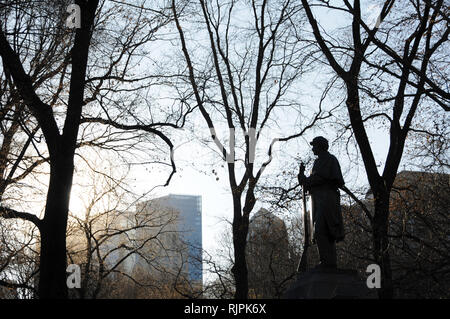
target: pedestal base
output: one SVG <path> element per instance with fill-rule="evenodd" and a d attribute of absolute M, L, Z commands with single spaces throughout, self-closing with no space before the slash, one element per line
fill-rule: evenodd
<path fill-rule="evenodd" d="M 369 289 L 364 281 L 359 278 L 356 270 L 332 269 L 312 269 L 298 275 L 297 281 L 288 289 L 284 296 L 285 299 L 377 299 L 377 294 L 375 289 Z"/>

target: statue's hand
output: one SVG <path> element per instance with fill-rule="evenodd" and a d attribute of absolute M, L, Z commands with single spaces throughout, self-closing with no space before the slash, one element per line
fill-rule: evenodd
<path fill-rule="evenodd" d="M 300 164 L 300 170 L 299 175 L 304 175 L 305 167 L 304 163 L 302 161 Z"/>
<path fill-rule="evenodd" d="M 306 178 L 304 174 L 305 168 L 304 164 L 303 163 L 302 161 L 300 165 L 300 170 L 298 175 L 298 179 L 300 184 L 303 185 L 305 178 Z"/>

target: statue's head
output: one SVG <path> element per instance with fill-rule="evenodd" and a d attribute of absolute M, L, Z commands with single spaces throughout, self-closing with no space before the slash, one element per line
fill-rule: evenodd
<path fill-rule="evenodd" d="M 312 146 L 312 150 L 315 155 L 317 155 L 322 152 L 327 151 L 329 147 L 328 140 L 322 136 L 318 136 L 314 138 L 310 143 Z"/>

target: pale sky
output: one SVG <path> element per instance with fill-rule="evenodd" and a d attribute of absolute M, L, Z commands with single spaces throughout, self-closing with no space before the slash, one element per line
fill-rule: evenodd
<path fill-rule="evenodd" d="M 203 223 L 203 245 L 206 250 L 214 249 L 217 245 L 217 235 L 222 232 L 225 226 L 223 219 L 232 220 L 232 200 L 229 190 L 226 168 L 216 155 L 214 158 L 206 147 L 198 146 L 197 142 L 193 141 L 180 147 L 175 151 L 175 155 L 178 171 L 172 180 L 169 186 L 156 189 L 153 193 L 155 197 L 171 194 L 202 195 Z M 318 102 L 322 92 L 320 84 L 323 74 L 313 73 L 304 81 L 305 87 L 304 91 L 309 93 L 302 97 L 313 108 Z M 312 131 L 302 138 L 283 146 L 284 153 L 288 153 L 293 156 L 299 153 L 305 154 L 305 150 L 310 157 L 312 152 L 306 142 L 311 140 L 314 136 L 322 134 L 326 136 L 326 132 L 321 131 L 319 127 L 316 131 Z M 341 14 L 332 13 L 328 10 L 321 10 L 318 14 L 320 22 L 326 29 L 346 26 L 345 19 Z M 387 140 L 382 136 L 378 130 L 370 130 L 372 135 L 377 137 L 374 146 L 375 153 L 382 159 L 386 151 Z M 284 154 L 283 160 L 277 161 L 277 157 L 282 157 L 278 146 L 274 155 L 274 161 L 270 165 L 267 172 L 280 166 L 286 158 Z M 287 115 L 284 120 L 285 124 L 278 123 L 280 127 L 288 126 L 295 129 L 293 120 L 299 115 Z M 196 127 L 203 131 L 203 136 L 210 134 L 203 118 L 198 118 Z M 146 179 L 145 175 L 140 175 L 142 189 L 149 189 L 148 180 L 155 180 L 155 175 L 151 174 Z M 284 135 L 282 130 L 272 130 L 270 138 L 280 137 Z M 364 170 L 358 173 L 360 183 L 364 183 L 365 177 Z M 343 170 L 349 169 L 345 162 L 345 158 L 341 158 L 341 164 Z M 158 183 L 165 182 L 165 175 L 161 174 L 158 179 Z M 366 14 L 372 19 L 375 7 L 371 7 L 371 12 Z M 254 210 L 255 213 L 261 204 L 257 204 Z M 216 165 L 210 164 L 213 157 Z M 213 168 L 217 172 L 217 176 L 212 173 Z M 215 148 L 215 144 L 211 143 L 211 148 Z M 332 154 L 334 149 L 329 149 Z M 288 134 L 293 130 L 288 130 Z M 348 184 L 352 184 L 349 179 Z"/>
<path fill-rule="evenodd" d="M 179 138 L 171 139 L 176 147 L 175 158 L 178 171 L 173 177 L 169 186 L 156 188 L 145 200 L 169 194 L 179 194 L 202 195 L 203 248 L 210 252 L 217 246 L 217 237 L 225 228 L 224 219 L 232 220 L 232 203 L 229 188 L 225 162 L 221 161 L 218 156 L 212 156 L 210 150 L 203 146 L 198 145 L 197 141 L 185 142 L 191 138 L 186 138 L 189 132 L 176 132 Z M 315 131 L 311 131 L 304 137 L 285 145 L 279 145 L 275 148 L 274 159 L 265 173 L 273 173 L 288 161 L 298 154 L 306 156 L 312 156 L 308 142 L 316 135 L 322 135 L 333 138 L 334 132 L 325 132 L 318 127 Z M 130 174 L 130 179 L 137 178 L 133 186 L 136 193 L 144 193 L 156 186 L 164 183 L 167 177 L 167 172 L 155 170 L 148 171 L 144 169 L 134 168 Z M 319 70 L 305 78 L 302 99 L 304 104 L 312 109 L 317 105 L 323 88 L 321 85 L 324 77 L 328 77 L 328 73 L 322 73 L 326 68 Z M 302 121 L 297 114 L 281 114 L 276 126 L 265 133 L 265 138 L 269 140 L 294 133 L 297 125 Z M 369 134 L 373 137 L 375 154 L 383 163 L 386 152 L 387 135 L 382 133 L 377 129 L 370 129 Z M 326 29 L 345 26 L 345 19 L 340 15 L 332 14 L 327 10 L 322 10 L 318 16 L 321 23 Z M 86 189 L 75 182 L 71 198 L 71 210 L 79 212 L 82 207 L 82 199 L 85 195 Z M 197 130 L 196 135 L 209 136 L 209 131 L 203 118 L 194 115 Z M 338 154 L 331 147 L 330 152 L 336 155 L 341 162 L 343 172 L 351 169 L 355 172 L 357 168 L 349 167 L 344 155 Z M 345 180 L 349 186 L 357 182 L 362 186 L 365 182 L 365 171 L 357 171 L 358 179 L 351 179 Z M 257 204 L 254 210 L 255 213 L 261 205 Z M 211 143 L 211 148 L 215 148 L 215 144 Z M 73 181 L 77 182 L 77 176 Z M 212 172 L 213 168 L 217 175 Z"/>

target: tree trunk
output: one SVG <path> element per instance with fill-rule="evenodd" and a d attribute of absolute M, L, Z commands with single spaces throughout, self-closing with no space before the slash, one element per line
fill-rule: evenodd
<path fill-rule="evenodd" d="M 378 291 L 379 299 L 392 299 L 394 296 L 392 278 L 392 272 L 389 251 L 388 252 L 389 246 L 388 232 L 389 224 L 389 191 L 383 191 L 374 195 L 375 201 L 375 211 L 372 228 L 373 228 L 373 251 L 374 259 L 381 269 L 381 287 Z"/>
<path fill-rule="evenodd" d="M 375 203 L 375 210 L 372 227 L 373 251 L 373 255 L 376 262 L 381 267 L 381 287 L 379 291 L 379 297 L 385 299 L 393 299 L 392 273 L 389 252 L 388 233 L 390 186 L 393 183 L 388 183 L 384 178 L 380 176 L 377 168 L 376 163 L 364 125 L 361 114 L 357 79 L 357 75 L 352 75 L 346 83 L 347 87 L 347 107 L 353 131 L 359 147 L 369 182 L 374 195 Z"/>
<path fill-rule="evenodd" d="M 248 273 L 246 259 L 246 247 L 248 228 L 248 217 L 242 216 L 242 212 L 240 200 L 240 196 L 233 194 L 234 211 L 233 226 L 233 235 L 234 257 L 234 264 L 232 270 L 234 276 L 236 288 L 235 295 L 235 299 L 248 299 Z"/>
<path fill-rule="evenodd" d="M 67 277 L 66 272 L 67 265 L 66 252 L 66 233 L 70 192 L 72 183 L 73 171 L 73 156 L 62 156 L 52 160 L 49 188 L 47 196 L 46 208 L 41 231 L 41 245 L 40 268 L 38 294 L 40 299 L 66 299 L 68 295 L 66 280 Z"/>

